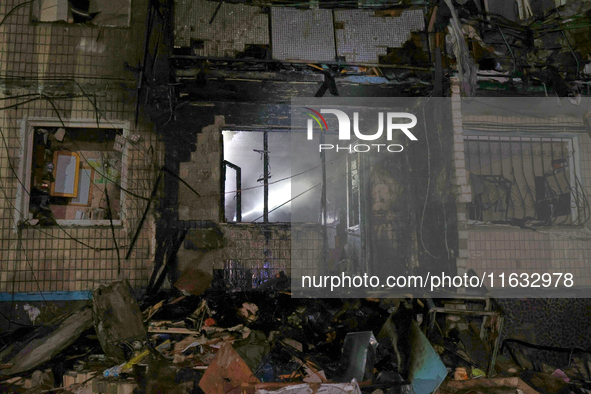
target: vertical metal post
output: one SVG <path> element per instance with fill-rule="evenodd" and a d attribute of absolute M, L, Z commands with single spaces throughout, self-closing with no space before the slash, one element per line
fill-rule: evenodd
<path fill-rule="evenodd" d="M 322 275 L 327 272 L 325 267 L 329 266 L 326 263 L 328 256 L 328 241 L 327 218 L 327 196 L 326 173 L 326 154 L 324 150 L 321 150 L 320 154 L 322 167 L 322 193 L 321 198 L 322 220 L 322 235 L 323 239 L 322 258 L 323 263 L 320 267 Z M 325 143 L 325 137 L 324 133 L 320 133 L 320 143 L 323 144 Z"/>
<path fill-rule="evenodd" d="M 264 154 L 264 164 L 263 162 L 264 168 L 264 201 L 263 222 L 268 223 L 269 206 L 268 205 L 269 189 L 268 191 L 269 176 L 268 165 L 269 167 L 268 144 L 268 133 L 266 130 L 264 133 L 264 148 L 263 146 Z"/>
<path fill-rule="evenodd" d="M 226 214 L 226 189 L 227 165 L 227 161 L 223 159 L 221 167 L 221 173 L 220 188 L 221 192 L 220 201 L 220 208 L 221 214 L 220 219 L 223 223 L 227 221 Z M 224 157 L 224 153 L 222 152 L 222 158 Z M 223 152 L 223 141 L 222 143 L 222 150 Z"/>
<path fill-rule="evenodd" d="M 235 167 L 236 175 L 236 191 L 237 189 L 236 198 L 236 221 L 238 222 L 242 222 L 242 217 L 241 196 L 241 191 L 242 187 L 241 182 L 241 168 L 237 166 Z"/>

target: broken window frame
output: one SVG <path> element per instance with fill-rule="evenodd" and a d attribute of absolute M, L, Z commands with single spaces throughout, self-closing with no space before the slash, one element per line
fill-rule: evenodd
<path fill-rule="evenodd" d="M 225 159 L 225 149 L 222 149 L 221 172 L 221 188 L 222 192 L 221 205 L 222 209 L 221 214 L 221 218 L 224 223 L 243 223 L 266 224 L 283 224 L 286 222 L 276 221 L 269 221 L 269 169 L 270 167 L 268 145 L 268 137 L 269 133 L 288 133 L 292 130 L 280 129 L 268 129 L 262 128 L 250 129 L 242 127 L 238 128 L 224 127 L 221 132 L 222 135 L 221 140 L 222 147 L 225 148 L 224 144 L 223 135 L 224 131 L 252 133 L 263 133 L 263 146 L 260 152 L 263 157 L 263 213 L 262 222 L 252 221 L 242 221 L 242 195 L 241 191 L 242 183 L 242 168 Z M 237 221 L 229 221 L 226 217 L 226 194 L 225 185 L 228 167 L 236 171 L 236 217 Z"/>
<path fill-rule="evenodd" d="M 129 145 L 129 131 L 130 125 L 128 121 L 120 121 L 114 120 L 107 123 L 97 123 L 96 119 L 64 120 L 53 118 L 26 118 L 21 121 L 18 175 L 22 182 L 18 182 L 15 205 L 15 225 L 28 220 L 31 190 L 24 190 L 24 185 L 30 188 L 32 175 L 31 170 L 33 163 L 33 148 L 35 128 L 92 128 L 117 129 L 122 130 L 122 135 L 125 140 L 122 153 L 121 165 L 120 198 L 120 208 L 119 213 L 120 219 L 112 221 L 112 225 L 127 227 L 126 196 L 125 190 L 127 189 L 129 159 L 128 155 Z M 112 220 L 94 220 L 90 219 L 76 220 L 68 220 L 60 219 L 56 222 L 61 226 L 91 227 L 100 226 L 110 226 Z M 22 218 L 21 213 L 28 216 Z"/>
<path fill-rule="evenodd" d="M 505 133 L 492 133 L 472 131 L 465 131 L 463 136 L 466 162 L 466 179 L 471 188 L 472 200 L 468 205 L 467 212 L 469 223 L 479 225 L 516 224 L 523 226 L 548 227 L 574 227 L 581 226 L 588 222 L 591 216 L 591 211 L 588 198 L 581 182 L 580 166 L 581 162 L 578 135 L 569 133 L 527 134 L 515 132 Z M 494 174 L 491 163 L 491 174 L 476 174 L 484 177 L 503 178 L 503 185 L 510 186 L 508 190 L 504 189 L 506 196 L 506 218 L 499 220 L 483 220 L 482 212 L 478 215 L 475 208 L 476 190 L 471 178 L 470 167 L 470 161 L 475 157 L 481 158 L 483 154 L 489 155 L 492 164 L 494 158 L 492 144 L 509 144 L 510 156 L 509 164 L 513 180 L 505 177 L 506 172 L 503 166 L 504 154 L 502 148 L 499 154 L 502 175 Z M 568 160 L 564 166 L 563 179 L 567 182 L 565 190 L 556 182 L 560 188 L 560 195 L 553 197 L 559 199 L 562 194 L 569 194 L 569 213 L 560 215 L 552 213 L 547 219 L 538 217 L 541 207 L 535 184 L 530 185 L 527 180 L 528 175 L 532 179 L 550 177 L 557 178 L 555 164 L 556 160 L 564 160 L 564 150 L 558 159 L 555 159 L 554 143 L 567 144 L 566 156 Z M 515 200 L 517 196 L 520 209 L 524 212 L 522 217 L 510 217 L 509 212 L 512 206 L 515 215 Z M 525 183 L 513 191 L 512 185 L 518 182 L 515 176 L 516 169 L 521 172 Z M 469 141 L 479 141 L 476 155 L 471 153 Z M 528 155 L 514 156 L 513 144 L 519 144 L 519 152 L 528 152 Z M 531 171 L 527 171 L 527 177 L 524 164 L 527 157 L 531 157 Z M 488 152 L 481 153 L 481 141 L 488 142 Z M 552 174 L 545 174 L 545 168 L 547 164 L 551 164 Z M 539 152 L 532 149 L 535 142 L 540 144 Z M 532 210 L 533 205 L 534 216 L 527 216 L 528 210 Z M 521 164 L 514 162 L 515 157 L 521 157 Z M 524 150 L 524 143 L 532 147 Z M 537 162 L 533 159 L 536 155 L 540 157 Z M 525 190 L 525 198 L 521 190 Z M 497 190 L 499 197 L 502 192 Z M 545 163 L 546 157 L 550 162 Z M 527 206 L 527 199 L 531 200 Z M 568 171 L 568 177 L 564 174 Z M 482 166 L 481 162 L 478 167 Z"/>

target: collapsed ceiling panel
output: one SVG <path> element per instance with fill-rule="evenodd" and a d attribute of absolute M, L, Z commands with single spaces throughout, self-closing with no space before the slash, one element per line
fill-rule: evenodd
<path fill-rule="evenodd" d="M 376 11 L 364 10 L 334 10 L 336 38 L 338 53 L 338 57 L 344 57 L 347 62 L 378 63 L 379 57 L 387 54 L 387 48 L 397 48 L 402 47 L 404 43 L 410 39 L 412 32 L 424 29 L 424 15 L 421 9 L 402 11 L 398 17 L 384 16 L 376 16 Z"/>
<path fill-rule="evenodd" d="M 302 10 L 291 8 L 271 7 L 272 37 L 273 42 L 272 49 L 274 59 L 283 60 L 335 61 L 336 57 L 332 11 L 323 9 L 315 10 Z"/>
<path fill-rule="evenodd" d="M 268 15 L 262 12 L 260 7 L 231 4 L 216 1 L 194 0 L 176 0 L 175 5 L 175 47 L 191 47 L 195 55 L 214 57 L 234 57 L 238 54 L 245 51 L 248 45 L 269 45 Z"/>

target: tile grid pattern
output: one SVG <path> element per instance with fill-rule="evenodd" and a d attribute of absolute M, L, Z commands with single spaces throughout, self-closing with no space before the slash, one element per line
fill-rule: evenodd
<path fill-rule="evenodd" d="M 498 274 L 527 273 L 569 273 L 573 274 L 575 286 L 591 286 L 591 244 L 588 230 L 575 228 L 549 228 L 536 231 L 514 228 L 507 228 L 491 225 L 478 227 L 467 223 L 466 203 L 471 201 L 472 193 L 466 174 L 463 137 L 464 122 L 485 122 L 502 125 L 508 124 L 513 126 L 543 124 L 570 125 L 574 127 L 581 127 L 582 123 L 571 118 L 563 117 L 543 121 L 539 118 L 490 116 L 476 117 L 472 115 L 462 116 L 459 83 L 458 78 L 452 78 L 452 104 L 454 131 L 454 161 L 456 169 L 455 183 L 457 188 L 456 199 L 458 210 L 459 254 L 457 261 L 458 273 L 462 274 L 472 268 L 479 276 L 485 272 Z M 587 134 L 578 134 L 579 144 L 581 182 L 588 196 L 591 196 L 591 140 Z"/>
<path fill-rule="evenodd" d="M 191 47 L 191 39 L 203 41 L 203 48 L 194 48 L 195 55 L 217 57 L 234 57 L 237 53 L 244 52 L 247 44 L 269 45 L 268 15 L 263 13 L 261 7 L 257 7 L 234 4 L 223 3 L 216 14 L 216 10 L 220 3 L 216 1 L 194 0 L 176 0 L 175 5 L 175 47 Z"/>
<path fill-rule="evenodd" d="M 225 258 L 224 268 L 227 272 L 231 270 L 246 271 L 250 271 L 252 275 L 251 279 L 253 288 L 259 286 L 258 285 L 283 271 L 286 275 L 290 276 L 290 261 L 291 243 L 290 234 L 291 232 L 289 228 L 269 228 L 267 240 L 264 233 L 261 229 L 252 226 L 246 227 L 237 226 L 233 227 L 229 227 L 226 235 L 230 242 L 224 252 Z"/>
<path fill-rule="evenodd" d="M 320 265 L 323 248 L 323 244 L 322 231 L 320 227 L 309 227 L 303 226 L 299 228 L 292 226 L 291 233 L 292 238 L 291 245 L 291 266 L 293 277 L 300 277 L 303 275 L 318 275 L 322 273 L 318 271 Z"/>
<path fill-rule="evenodd" d="M 575 286 L 591 286 L 591 268 L 588 263 L 591 259 L 591 246 L 589 241 L 584 239 L 589 236 L 584 232 L 579 230 L 565 231 L 539 231 L 533 232 L 509 231 L 496 231 L 492 229 L 474 230 L 468 232 L 468 256 L 467 267 L 479 272 L 483 272 L 499 274 L 522 273 L 551 273 L 572 273 L 575 280 Z"/>
<path fill-rule="evenodd" d="M 338 56 L 345 57 L 347 62 L 357 62 L 378 63 L 379 57 L 387 54 L 387 48 L 393 48 L 402 47 L 404 43 L 410 39 L 411 32 L 424 30 L 424 15 L 421 9 L 403 11 L 399 17 L 381 17 L 375 16 L 375 11 L 369 10 L 339 10 L 334 12 L 335 23 L 343 23 L 343 29 L 336 29 L 336 36 Z"/>
<path fill-rule="evenodd" d="M 379 16 L 372 10 L 330 10 L 324 9 L 304 10 L 287 7 L 272 7 L 270 16 L 260 7 L 223 3 L 218 10 L 219 2 L 202 0 L 193 1 L 185 0 L 176 0 L 175 5 L 175 38 L 174 42 L 176 47 L 192 47 L 194 55 L 216 57 L 234 57 L 245 50 L 248 44 L 271 45 L 273 58 L 279 60 L 335 61 L 337 56 L 344 57 L 347 62 L 362 62 L 377 63 L 380 56 L 387 54 L 387 48 L 399 48 L 410 39 L 411 32 L 421 31 L 425 26 L 423 9 L 404 10 L 398 17 Z M 269 17 L 271 21 L 271 35 L 269 31 Z M 343 27 L 335 29 L 335 23 Z M 197 41 L 202 41 L 197 45 L 192 44 Z"/>
<path fill-rule="evenodd" d="M 106 120 L 130 121 L 132 133 L 140 133 L 141 139 L 128 150 L 128 191 L 143 196 L 148 196 L 156 176 L 152 164 L 161 162 L 162 146 L 148 124 L 141 122 L 137 128 L 133 127 L 134 103 L 127 90 L 120 87 L 121 82 L 133 92 L 135 84 L 132 74 L 123 72 L 123 60 L 135 65 L 141 53 L 141 43 L 130 38 L 142 34 L 146 7 L 141 1 L 137 5 L 131 29 L 100 28 L 87 26 L 43 23 L 34 25 L 29 23 L 29 6 L 21 7 L 11 14 L 0 28 L 0 32 L 5 38 L 0 45 L 0 70 L 3 86 L 1 106 L 11 108 L 0 110 L 0 129 L 6 140 L 0 140 L 0 287 L 0 292 L 63 291 L 90 290 L 117 278 L 117 256 L 115 250 L 95 251 L 94 248 L 112 248 L 114 244 L 110 227 L 70 227 L 62 229 L 54 227 L 24 227 L 19 235 L 15 230 L 14 217 L 17 189 L 20 185 L 11 168 L 18 171 L 20 160 L 20 123 L 23 118 L 39 117 L 57 119 L 56 109 L 63 119 L 84 119 L 96 121 L 98 111 L 101 123 Z M 153 221 L 147 220 L 130 259 L 121 263 L 121 274 L 137 288 L 146 284 L 151 271 L 150 257 L 152 253 Z M 144 200 L 126 195 L 127 224 L 115 229 L 122 261 L 146 204 Z M 0 5 L 0 19 L 19 4 L 20 0 L 7 0 Z M 51 102 L 33 95 L 40 92 L 52 97 Z M 96 108 L 85 95 L 96 101 Z M 72 238 L 79 240 L 88 246 L 75 242 Z M 32 97 L 37 100 L 26 103 Z"/>
<path fill-rule="evenodd" d="M 215 269 L 224 269 L 227 273 L 250 271 L 253 286 L 283 270 L 286 275 L 297 275 L 296 269 L 302 269 L 312 275 L 317 269 L 322 248 L 322 232 L 318 227 L 308 227 L 295 224 L 288 227 L 271 224 L 266 230 L 258 224 L 255 225 L 244 223 L 239 225 L 221 224 L 228 244 L 224 248 L 214 266 Z M 197 135 L 197 150 L 191 154 L 191 160 L 180 164 L 180 175 L 191 185 L 198 188 L 202 197 L 199 204 L 193 204 L 194 198 L 184 187 L 179 190 L 179 220 L 189 221 L 193 220 L 219 222 L 220 173 L 222 154 L 220 141 L 225 122 L 224 116 L 215 116 L 214 123 L 203 128 Z M 245 277 L 236 274 L 235 280 L 244 282 Z"/>
<path fill-rule="evenodd" d="M 285 60 L 335 61 L 336 57 L 333 22 L 333 14 L 331 10 L 301 10 L 289 8 L 272 7 L 271 13 L 272 29 L 272 50 L 274 59 Z"/>

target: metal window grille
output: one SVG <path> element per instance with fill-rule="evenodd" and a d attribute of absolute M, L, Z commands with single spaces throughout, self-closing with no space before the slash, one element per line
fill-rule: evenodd
<path fill-rule="evenodd" d="M 508 223 L 521 226 L 541 226 L 582 225 L 588 221 L 591 215 L 587 197 L 577 176 L 577 167 L 573 139 L 566 137 L 541 137 L 464 135 L 467 176 L 472 189 L 472 201 L 468 205 L 468 215 L 469 219 L 485 223 Z"/>

